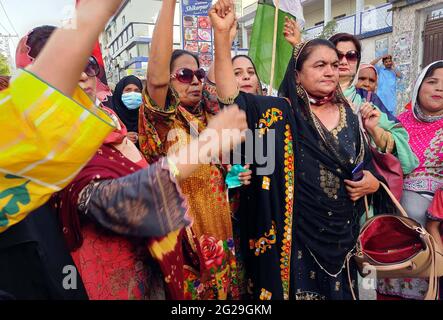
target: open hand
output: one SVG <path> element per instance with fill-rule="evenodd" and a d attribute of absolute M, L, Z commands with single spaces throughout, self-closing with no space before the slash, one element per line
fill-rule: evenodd
<path fill-rule="evenodd" d="M 297 22 L 293 19 L 286 16 L 285 19 L 283 34 L 286 40 L 293 46 L 297 45 L 298 44 L 302 41 L 301 36 L 300 28 Z"/>

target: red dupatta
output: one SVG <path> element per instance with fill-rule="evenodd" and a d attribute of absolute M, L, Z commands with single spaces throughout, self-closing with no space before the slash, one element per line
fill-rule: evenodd
<path fill-rule="evenodd" d="M 77 209 L 78 198 L 80 193 L 91 181 L 95 181 L 120 178 L 142 169 L 141 167 L 124 157 L 124 155 L 110 145 L 104 144 L 71 184 L 58 194 L 58 211 L 66 241 L 71 251 L 75 251 L 82 247 L 84 241 L 82 227 L 80 220 L 80 214 Z M 184 255 L 182 242 L 186 241 L 183 229 L 168 235 L 162 238 L 151 238 L 146 240 L 145 249 L 149 251 L 160 267 L 165 279 L 167 298 L 177 300 L 184 299 L 184 291 L 183 287 L 184 277 L 183 273 L 184 259 Z M 128 238 L 115 236 L 112 241 L 122 241 L 129 242 Z M 99 279 L 94 278 L 89 281 L 106 281 L 101 275 Z M 116 253 L 115 259 L 120 259 L 121 251 Z M 99 263 L 92 258 L 89 263 Z M 105 254 L 109 256 L 113 252 L 106 252 Z M 126 247 L 121 244 L 120 249 Z M 107 261 L 113 261 L 112 257 Z M 95 251 L 95 255 L 100 254 Z M 85 270 L 85 274 L 89 273 Z"/>

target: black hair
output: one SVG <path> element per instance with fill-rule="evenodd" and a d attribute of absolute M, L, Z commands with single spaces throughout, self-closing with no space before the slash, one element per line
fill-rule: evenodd
<path fill-rule="evenodd" d="M 56 26 L 44 25 L 35 28 L 29 33 L 27 38 L 26 45 L 30 47 L 29 56 L 35 59 L 38 56 L 52 34 L 56 30 Z"/>
<path fill-rule="evenodd" d="M 329 48 L 338 54 L 338 52 L 336 48 L 332 42 L 328 40 L 322 39 L 315 39 L 310 41 L 310 42 L 306 44 L 297 60 L 295 68 L 296 71 L 301 71 L 303 65 L 306 60 L 308 59 L 312 52 L 316 47 L 323 46 Z"/>
<path fill-rule="evenodd" d="M 383 58 L 382 59 L 383 64 L 385 61 L 389 59 L 392 60 L 392 57 L 393 56 L 389 55 Z"/>
<path fill-rule="evenodd" d="M 424 78 L 425 79 L 429 77 L 433 76 L 434 72 L 438 69 L 443 68 L 443 61 L 439 61 L 439 62 L 433 64 L 427 71 Z"/>
<path fill-rule="evenodd" d="M 329 39 L 336 47 L 339 42 L 352 42 L 356 48 L 356 52 L 357 51 L 359 55 L 358 62 L 357 66 L 359 66 L 361 61 L 361 55 L 362 47 L 359 39 L 353 35 L 348 33 L 339 33 L 330 37 Z"/>
<path fill-rule="evenodd" d="M 259 89 L 260 88 L 262 88 L 262 84 L 261 80 L 257 71 L 256 65 L 255 64 L 251 58 L 252 57 L 250 57 L 246 55 L 241 54 L 234 56 L 232 59 L 232 63 L 239 58 L 245 58 L 250 61 L 254 69 L 256 76 L 258 80 Z M 262 92 L 258 92 L 259 95 L 262 95 Z"/>
<path fill-rule="evenodd" d="M 238 55 L 237 55 L 232 58 L 232 62 L 233 62 L 239 58 L 245 58 L 249 60 L 254 67 L 255 70 L 255 65 L 251 58 L 249 56 L 241 54 L 240 54 Z"/>
<path fill-rule="evenodd" d="M 197 64 L 198 68 L 200 68 L 200 63 L 199 59 L 197 55 L 191 52 L 186 50 L 177 49 L 175 50 L 174 50 L 171 56 L 170 63 L 170 70 L 172 71 L 174 63 L 179 57 L 186 55 L 188 55 L 194 58 Z"/>

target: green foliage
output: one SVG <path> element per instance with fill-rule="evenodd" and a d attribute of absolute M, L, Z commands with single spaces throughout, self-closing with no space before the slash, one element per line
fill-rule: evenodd
<path fill-rule="evenodd" d="M 0 76 L 9 76 L 10 74 L 10 69 L 9 64 L 7 59 L 4 55 L 0 54 Z"/>
<path fill-rule="evenodd" d="M 335 20 L 331 20 L 325 25 L 322 32 L 319 36 L 318 38 L 324 39 L 328 39 L 333 35 L 336 33 L 337 23 Z"/>

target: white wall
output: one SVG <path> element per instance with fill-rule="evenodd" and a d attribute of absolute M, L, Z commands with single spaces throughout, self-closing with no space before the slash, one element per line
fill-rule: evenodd
<path fill-rule="evenodd" d="M 369 63 L 373 60 L 375 59 L 375 44 L 377 40 L 382 39 L 387 37 L 389 42 L 389 48 L 391 48 L 392 44 L 392 33 L 388 33 L 390 34 L 385 34 L 378 36 L 365 39 L 361 40 L 362 48 L 362 60 L 361 58 L 362 63 Z M 390 49 L 387 50 L 391 51 Z"/>
<path fill-rule="evenodd" d="M 304 11 L 306 22 L 306 27 L 308 28 L 313 27 L 316 23 L 324 20 L 324 0 L 319 0 L 304 6 Z M 331 2 L 332 16 L 333 18 L 340 15 L 345 14 L 348 16 L 355 14 L 356 8 L 356 0 L 332 0 Z M 365 7 L 377 7 L 386 3 L 386 0 L 365 0 Z"/>

